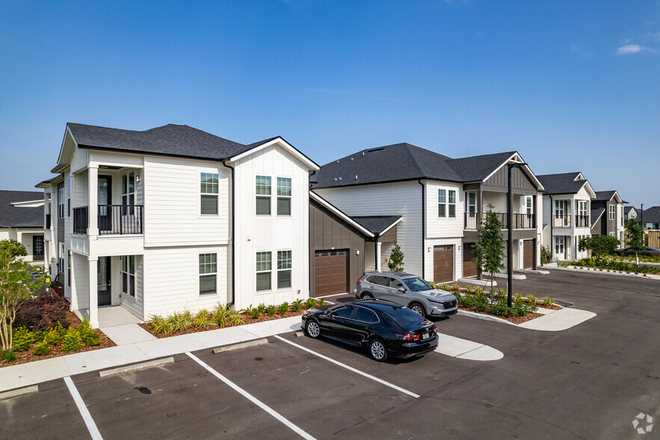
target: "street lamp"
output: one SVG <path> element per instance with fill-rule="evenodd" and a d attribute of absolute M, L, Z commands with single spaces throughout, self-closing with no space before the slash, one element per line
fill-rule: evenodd
<path fill-rule="evenodd" d="M 508 169 L 508 181 L 507 204 L 507 231 L 508 235 L 507 246 L 507 273 L 508 277 L 507 302 L 508 307 L 512 307 L 512 282 L 513 272 L 512 268 L 513 264 L 513 257 L 512 253 L 513 245 L 513 236 L 512 232 L 513 220 L 513 216 L 512 209 L 513 205 L 512 182 L 512 169 L 515 167 L 519 167 L 529 165 L 524 162 L 514 162 L 512 163 L 507 163 Z"/>

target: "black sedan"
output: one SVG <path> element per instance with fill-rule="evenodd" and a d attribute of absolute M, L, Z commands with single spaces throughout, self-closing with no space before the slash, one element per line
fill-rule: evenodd
<path fill-rule="evenodd" d="M 643 256 L 660 256 L 660 249 L 655 248 L 646 246 L 640 251 L 636 254 Z M 614 252 L 619 255 L 635 255 L 635 251 L 630 248 L 625 248 L 623 249 L 616 249 Z"/>
<path fill-rule="evenodd" d="M 366 300 L 352 303 L 337 305 L 326 310 L 308 309 L 302 317 L 302 326 L 306 334 L 314 339 L 323 336 L 366 349 L 375 361 L 384 361 L 391 355 L 401 358 L 419 357 L 435 350 L 438 344 L 437 328 L 434 324 L 409 309 L 387 301 Z"/>

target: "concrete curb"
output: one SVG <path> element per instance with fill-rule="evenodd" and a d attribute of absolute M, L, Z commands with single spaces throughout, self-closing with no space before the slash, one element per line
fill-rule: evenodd
<path fill-rule="evenodd" d="M 571 308 L 562 308 L 559 310 L 552 310 L 537 318 L 518 324 L 514 324 L 501 318 L 468 311 L 464 311 L 459 309 L 458 314 L 460 315 L 492 322 L 502 323 L 531 330 L 544 331 L 563 331 L 580 324 L 598 315 L 589 311 Z"/>
<path fill-rule="evenodd" d="M 0 393 L 0 400 L 4 400 L 20 396 L 34 393 L 38 392 L 38 385 L 34 385 L 28 387 L 20 388 Z"/>
<path fill-rule="evenodd" d="M 556 270 L 570 271 L 584 273 L 590 273 L 604 275 L 608 275 L 623 276 L 646 279 L 660 280 L 660 275 L 649 274 L 643 275 L 644 274 L 625 273 L 618 271 L 609 270 L 605 269 L 601 271 L 600 269 L 589 268 L 585 267 L 581 269 L 575 266 L 564 267 L 556 266 L 552 266 L 546 265 L 547 269 Z"/>
<path fill-rule="evenodd" d="M 472 318 L 488 321 L 506 324 L 516 326 L 516 325 L 504 319 L 492 316 L 469 311 L 461 310 L 459 309 L 457 314 L 462 316 L 466 316 Z"/>
<path fill-rule="evenodd" d="M 138 364 L 129 365 L 122 367 L 112 369 L 108 370 L 104 370 L 99 372 L 99 377 L 106 377 L 121 374 L 128 372 L 146 369 L 166 365 L 174 362 L 174 357 L 167 357 L 169 358 L 159 359 Z"/>
<path fill-rule="evenodd" d="M 245 342 L 233 345 L 225 346 L 213 349 L 212 352 L 216 354 L 233 351 L 245 348 L 258 346 L 268 344 L 268 339 L 259 339 L 256 340 Z"/>

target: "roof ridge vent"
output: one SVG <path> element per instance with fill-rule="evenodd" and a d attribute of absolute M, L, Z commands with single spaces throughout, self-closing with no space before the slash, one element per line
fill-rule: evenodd
<path fill-rule="evenodd" d="M 385 148 L 380 147 L 380 148 L 369 149 L 367 152 L 371 153 L 372 152 L 381 151 Z"/>

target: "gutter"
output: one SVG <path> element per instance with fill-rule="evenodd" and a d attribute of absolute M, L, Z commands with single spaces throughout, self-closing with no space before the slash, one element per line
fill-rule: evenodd
<path fill-rule="evenodd" d="M 227 302 L 227 306 L 235 304 L 235 272 L 236 271 L 235 264 L 235 242 L 234 238 L 235 232 L 235 183 L 234 185 L 235 177 L 235 168 L 231 166 L 227 165 L 227 160 L 222 161 L 223 166 L 231 170 L 231 193 L 230 210 L 231 214 L 230 218 L 231 224 L 231 263 L 232 267 L 231 276 L 231 295 Z"/>

